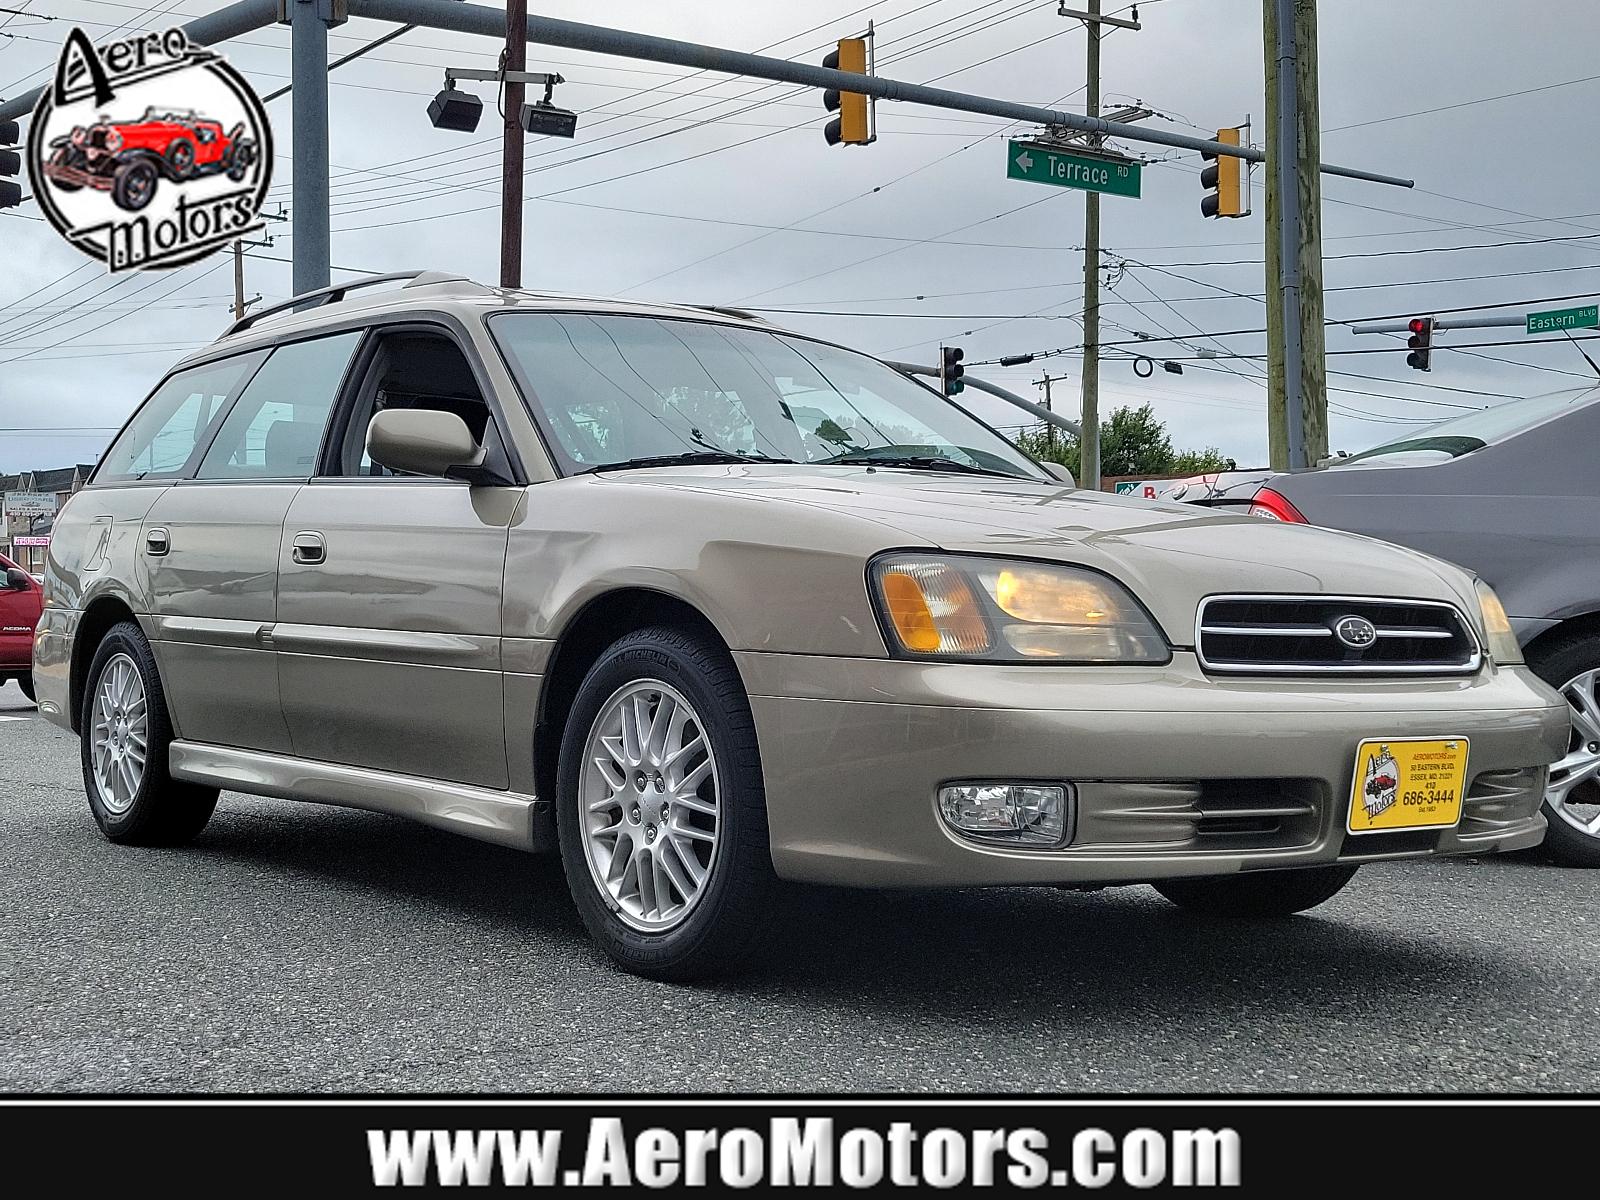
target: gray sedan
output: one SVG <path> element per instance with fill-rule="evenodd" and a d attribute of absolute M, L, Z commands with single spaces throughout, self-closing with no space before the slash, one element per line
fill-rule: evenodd
<path fill-rule="evenodd" d="M 1600 442 L 1600 389 L 1586 389 L 1518 400 L 1461 416 L 1319 469 L 1272 477 L 1254 497 L 1249 510 L 1255 515 L 1342 529 L 1405 545 L 1455 562 L 1484 578 L 1501 597 L 1533 670 L 1564 693 L 1572 708 L 1573 730 L 1569 752 L 1553 769 L 1545 807 L 1550 826 L 1545 849 L 1567 865 L 1600 866 L 1600 537 L 1600 478 L 1594 457 Z M 1366 584 L 1374 595 L 1386 591 L 1381 577 Z"/>

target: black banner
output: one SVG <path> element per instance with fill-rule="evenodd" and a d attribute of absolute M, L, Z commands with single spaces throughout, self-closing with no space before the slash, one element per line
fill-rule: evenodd
<path fill-rule="evenodd" d="M 976 1101 L 771 1099 L 351 1100 L 306 1098 L 267 1100 L 60 1099 L 0 1101 L 14 1177 L 50 1163 L 78 1186 L 207 1185 L 256 1189 L 335 1188 L 342 1193 L 421 1186 L 748 1191 L 771 1186 L 861 1191 L 969 1188 L 997 1191 L 1209 1192 L 1283 1195 L 1288 1188 L 1328 1185 L 1360 1194 L 1446 1187 L 1527 1189 L 1562 1176 L 1572 1164 L 1551 1151 L 1556 1130 L 1591 1122 L 1600 1106 L 1596 1101 L 1290 1100 L 1150 1100 L 1011 1098 Z"/>

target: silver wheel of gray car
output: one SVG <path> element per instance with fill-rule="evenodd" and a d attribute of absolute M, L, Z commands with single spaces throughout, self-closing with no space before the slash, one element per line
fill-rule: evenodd
<path fill-rule="evenodd" d="M 1567 754 L 1551 767 L 1546 799 L 1548 814 L 1590 838 L 1600 839 L 1600 668 L 1581 672 L 1560 688 L 1571 709 L 1572 730 Z"/>
<path fill-rule="evenodd" d="M 626 684 L 605 701 L 592 723 L 584 748 L 579 791 L 584 852 L 594 883 L 614 903 L 616 914 L 626 925 L 643 932 L 661 933 L 679 926 L 694 909 L 716 868 L 722 815 L 717 770 L 707 727 L 686 696 L 661 680 L 643 679 Z"/>
<path fill-rule="evenodd" d="M 100 674 L 92 704 L 90 728 L 92 775 L 101 804 L 113 815 L 122 815 L 132 806 L 145 775 L 149 735 L 148 701 L 140 672 L 128 654 L 118 653 L 108 660 Z"/>

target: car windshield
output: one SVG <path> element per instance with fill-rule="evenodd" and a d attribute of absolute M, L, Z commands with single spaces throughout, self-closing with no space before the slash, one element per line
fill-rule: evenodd
<path fill-rule="evenodd" d="M 1600 399 L 1600 388 L 1566 390 L 1545 395 L 1506 402 L 1449 419 L 1420 433 L 1383 444 L 1332 464 L 1342 466 L 1360 463 L 1373 464 L 1374 460 L 1402 455 L 1425 455 L 1443 460 L 1455 458 L 1521 433 L 1531 428 Z"/>
<path fill-rule="evenodd" d="M 1035 479 L 1045 478 L 1039 468 L 998 434 L 935 393 L 866 355 L 775 331 L 708 322 L 636 316 L 522 312 L 497 315 L 489 323 L 536 417 L 567 474 L 629 463 L 652 466 L 694 461 L 779 461 L 992 473 Z"/>

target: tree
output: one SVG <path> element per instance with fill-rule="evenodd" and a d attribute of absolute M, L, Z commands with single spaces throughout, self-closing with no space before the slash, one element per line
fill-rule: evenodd
<path fill-rule="evenodd" d="M 1164 423 L 1157 418 L 1150 403 L 1136 408 L 1126 406 L 1115 408 L 1101 427 L 1101 471 L 1104 476 L 1161 475 L 1179 473 L 1199 473 L 1231 469 L 1233 464 L 1214 447 L 1176 451 Z M 1053 438 L 1043 429 L 1026 429 L 1015 438 L 1018 447 L 1036 459 L 1060 462 L 1077 476 L 1080 462 L 1078 440 L 1057 429 Z"/>

